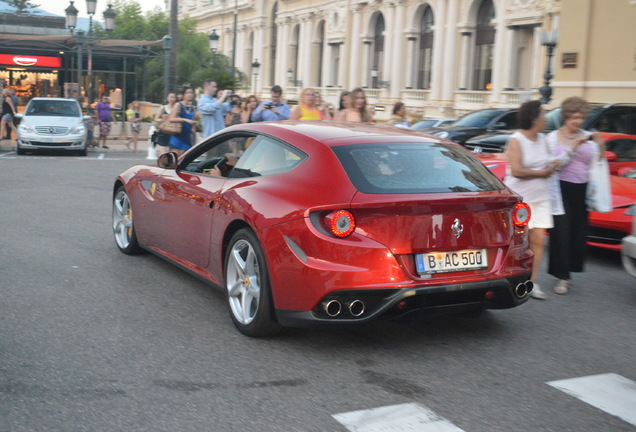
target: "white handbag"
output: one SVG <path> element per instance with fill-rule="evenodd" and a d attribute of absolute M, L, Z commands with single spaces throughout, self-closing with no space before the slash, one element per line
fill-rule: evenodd
<path fill-rule="evenodd" d="M 612 209 L 612 201 L 608 162 L 604 157 L 593 161 L 590 165 L 590 176 L 587 189 L 586 200 L 586 204 L 589 211 L 593 211 L 601 213 L 609 213 Z"/>

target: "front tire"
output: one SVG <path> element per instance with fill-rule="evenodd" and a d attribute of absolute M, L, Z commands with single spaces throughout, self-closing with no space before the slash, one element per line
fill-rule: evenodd
<path fill-rule="evenodd" d="M 255 235 L 250 229 L 241 229 L 235 233 L 229 244 L 225 259 L 225 282 L 227 291 L 226 296 L 229 312 L 235 327 L 243 334 L 252 337 L 260 337 L 274 334 L 280 330 L 280 326 L 275 320 L 267 267 L 263 252 Z"/>
<path fill-rule="evenodd" d="M 133 221 L 133 214 L 129 197 L 124 187 L 120 186 L 115 193 L 113 203 L 113 230 L 116 243 L 121 252 L 131 255 L 140 253 L 144 250 L 139 246 L 136 236 Z"/>

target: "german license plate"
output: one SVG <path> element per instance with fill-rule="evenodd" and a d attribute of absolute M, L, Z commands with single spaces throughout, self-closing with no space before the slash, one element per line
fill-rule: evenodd
<path fill-rule="evenodd" d="M 478 250 L 466 250 L 451 252 L 435 252 L 424 254 L 416 254 L 416 261 L 417 273 L 422 274 L 443 273 L 484 269 L 488 268 L 486 248 Z"/>

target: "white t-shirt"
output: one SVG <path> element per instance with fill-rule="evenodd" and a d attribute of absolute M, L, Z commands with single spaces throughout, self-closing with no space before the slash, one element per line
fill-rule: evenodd
<path fill-rule="evenodd" d="M 538 171 L 544 170 L 551 159 L 545 135 L 542 133 L 538 133 L 536 141 L 533 141 L 528 138 L 520 131 L 516 131 L 509 139 L 515 138 L 519 144 L 521 155 L 521 163 L 523 168 Z M 548 178 L 542 178 L 522 179 L 512 176 L 510 165 L 508 164 L 504 183 L 514 191 L 522 196 L 524 201 L 530 203 L 536 203 L 544 201 L 550 201 L 549 181 Z"/>

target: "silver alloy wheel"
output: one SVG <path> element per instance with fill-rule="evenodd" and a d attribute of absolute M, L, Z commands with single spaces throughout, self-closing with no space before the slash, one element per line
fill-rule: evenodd
<path fill-rule="evenodd" d="M 259 262 L 253 247 L 250 242 L 244 239 L 240 239 L 233 244 L 227 266 L 226 281 L 229 305 L 233 315 L 240 324 L 246 325 L 251 323 L 255 318 L 259 308 L 261 290 L 260 281 Z"/>
<path fill-rule="evenodd" d="M 114 199 L 113 212 L 113 229 L 116 242 L 121 249 L 125 249 L 129 247 L 133 238 L 134 234 L 132 216 L 132 211 L 129 198 L 124 189 L 118 191 Z"/>

